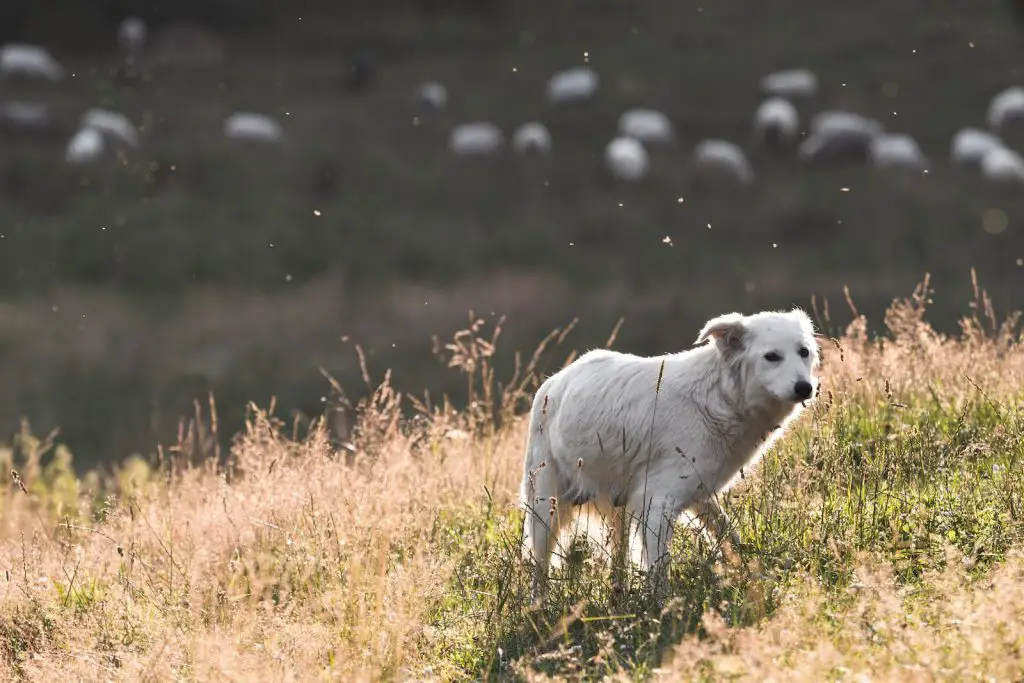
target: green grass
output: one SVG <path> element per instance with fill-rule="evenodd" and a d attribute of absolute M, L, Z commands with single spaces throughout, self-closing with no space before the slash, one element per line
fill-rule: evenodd
<path fill-rule="evenodd" d="M 0 292 L 24 327 L 0 318 L 1 369 L 11 397 L 0 405 L 0 431 L 12 434 L 23 416 L 44 431 L 59 424 L 82 465 L 111 461 L 175 439 L 178 417 L 213 389 L 231 433 L 242 427 L 246 400 L 276 395 L 283 409 L 315 413 L 321 392 L 321 364 L 353 392 L 360 389 L 358 368 L 338 339 L 345 335 L 363 344 L 377 373 L 391 366 L 405 391 L 452 390 L 434 371 L 426 339 L 451 334 L 467 309 L 511 315 L 506 328 L 524 345 L 561 321 L 579 316 L 578 346 L 592 346 L 621 315 L 628 318 L 629 347 L 648 354 L 675 348 L 704 320 L 726 308 L 751 310 L 808 302 L 809 293 L 836 298 L 849 283 L 865 313 L 878 318 L 891 298 L 929 271 L 942 286 L 930 319 L 938 329 L 951 330 L 969 298 L 968 268 L 982 269 L 1000 310 L 1014 299 L 1020 276 L 1020 197 L 982 187 L 946 169 L 950 136 L 961 126 L 981 123 L 989 97 L 1015 78 L 1017 29 L 994 0 L 974 8 L 942 1 L 925 17 L 914 7 L 874 2 L 842 7 L 801 0 L 782 10 L 728 0 L 708 6 L 643 2 L 582 7 L 515 3 L 491 24 L 447 16 L 426 22 L 385 3 L 362 17 L 312 12 L 264 27 L 224 35 L 225 60 L 198 68 L 163 68 L 144 58 L 145 79 L 131 83 L 115 78 L 113 32 L 94 36 L 84 20 L 47 21 L 34 30 L 76 76 L 59 85 L 9 83 L 5 97 L 49 103 L 59 128 L 52 137 L 7 136 L 0 174 Z M 756 156 L 759 186 L 747 192 L 699 191 L 688 175 L 687 154 L 701 137 L 724 137 L 747 145 L 760 75 L 789 65 L 814 68 L 822 80 L 822 95 L 799 106 L 805 118 L 821 108 L 850 107 L 916 136 L 935 167 L 918 182 L 893 182 L 864 168 L 805 169 Z M 600 157 L 622 111 L 635 105 L 661 108 L 679 130 L 680 145 L 654 153 L 651 176 L 637 187 L 610 182 Z M 491 160 L 453 159 L 444 146 L 452 125 L 481 118 L 494 120 L 508 132 L 524 121 L 541 119 L 555 136 L 554 157 L 532 163 L 506 154 Z M 82 111 L 95 105 L 120 109 L 143 129 L 141 149 L 91 168 L 71 170 L 61 160 Z M 584 51 L 603 79 L 599 97 L 582 107 L 548 107 L 542 99 L 551 72 L 582 63 Z M 280 150 L 231 144 L 220 135 L 224 117 L 241 108 L 279 116 L 288 136 Z M 342 51 L 353 46 L 380 57 L 379 83 L 361 96 L 344 92 Z M 451 106 L 414 126 L 413 87 L 430 78 L 448 86 Z M 497 273 L 548 279 L 563 292 L 521 295 Z M 1008 228 L 996 236 L 983 231 L 983 214 L 993 207 L 1007 212 Z M 82 27 L 62 42 L 43 35 L 49 24 Z M 430 289 L 432 315 L 410 315 L 411 302 Z M 235 326 L 238 310 L 263 305 L 259 320 Z M 228 356 L 227 368 L 207 369 L 201 359 L 211 354 Z M 300 321 L 289 314 L 303 307 L 318 313 Z M 216 333 L 205 330 L 209 318 L 224 321 Z M 74 45 L 108 46 L 90 54 Z"/>
<path fill-rule="evenodd" d="M 521 514 L 516 507 L 525 423 L 519 418 L 546 356 L 564 354 L 565 334 L 556 333 L 503 382 L 493 369 L 495 332 L 482 322 L 458 334 L 442 352 L 476 406 L 467 413 L 401 396 L 386 381 L 358 404 L 355 430 L 332 433 L 334 422 L 298 428 L 254 407 L 224 464 L 213 459 L 218 421 L 199 410 L 176 448 L 160 462 L 130 461 L 116 470 L 75 477 L 68 452 L 26 430 L 2 456 L 14 477 L 0 494 L 6 524 L 0 538 L 6 583 L 0 584 L 0 670 L 12 678 L 197 680 L 273 674 L 304 680 L 532 680 L 536 678 L 642 680 L 752 680 L 791 675 L 814 680 L 844 680 L 859 673 L 881 681 L 923 675 L 939 681 L 1018 676 L 1024 539 L 1024 403 L 1021 343 L 1014 321 L 997 327 L 983 293 L 958 339 L 940 336 L 924 321 L 928 286 L 889 309 L 886 339 L 865 336 L 862 320 L 825 346 L 824 387 L 818 401 L 722 502 L 741 534 L 741 547 L 721 554 L 697 534 L 679 533 L 673 542 L 667 601 L 655 602 L 642 573 L 629 566 L 608 565 L 597 547 L 578 542 L 553 575 L 550 598 L 540 609 L 529 605 L 530 568 L 520 560 Z M 400 417 L 407 402 L 419 417 Z"/>

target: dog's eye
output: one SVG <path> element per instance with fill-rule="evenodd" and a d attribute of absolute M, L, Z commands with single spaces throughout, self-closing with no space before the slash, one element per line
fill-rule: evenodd
<path fill-rule="evenodd" d="M 801 358 L 807 358 L 809 355 L 809 351 L 806 347 L 802 347 L 799 351 L 799 354 Z"/>
<path fill-rule="evenodd" d="M 774 352 L 769 352 L 764 355 L 764 359 L 770 362 L 777 362 L 781 361 L 781 357 L 778 353 Z"/>

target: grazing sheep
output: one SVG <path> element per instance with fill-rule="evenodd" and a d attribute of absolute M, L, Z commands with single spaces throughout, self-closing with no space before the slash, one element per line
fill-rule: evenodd
<path fill-rule="evenodd" d="M 9 101 L 0 105 L 0 126 L 15 131 L 52 131 L 56 129 L 56 122 L 48 105 L 42 103 L 18 101 Z"/>
<path fill-rule="evenodd" d="M 981 162 L 981 173 L 989 181 L 999 184 L 1014 184 L 1024 182 L 1024 159 L 1015 151 L 1002 147 L 992 149 L 986 153 Z"/>
<path fill-rule="evenodd" d="M 574 67 L 556 73 L 549 78 L 546 88 L 546 98 L 550 103 L 557 104 L 586 101 L 593 97 L 599 88 L 599 77 L 596 71 L 588 67 Z"/>
<path fill-rule="evenodd" d="M 72 137 L 67 146 L 65 153 L 65 159 L 69 164 L 76 165 L 91 163 L 98 160 L 103 155 L 105 148 L 105 143 L 102 133 L 94 128 L 83 128 Z"/>
<path fill-rule="evenodd" d="M 675 138 L 672 124 L 666 115 L 660 111 L 649 109 L 631 109 L 621 114 L 618 121 L 618 131 L 619 135 L 633 138 L 643 143 L 655 143 L 670 142 Z"/>
<path fill-rule="evenodd" d="M 118 112 L 99 108 L 93 108 L 85 111 L 80 120 L 80 129 L 92 128 L 104 135 L 115 139 L 134 148 L 139 146 L 139 136 L 137 128 L 125 115 Z"/>
<path fill-rule="evenodd" d="M 647 175 L 650 165 L 649 154 L 640 142 L 632 137 L 615 137 L 605 147 L 605 160 L 608 167 L 613 176 L 619 179 L 631 182 L 637 182 Z"/>
<path fill-rule="evenodd" d="M 915 139 L 909 135 L 900 133 L 883 133 L 873 139 L 869 145 L 869 156 L 876 167 L 885 169 L 894 168 L 922 171 L 927 169 L 928 161 Z"/>
<path fill-rule="evenodd" d="M 529 122 L 521 125 L 513 134 L 512 143 L 513 150 L 519 155 L 534 154 L 549 154 L 552 148 L 552 137 L 547 127 L 538 122 Z"/>
<path fill-rule="evenodd" d="M 700 142 L 694 149 L 692 159 L 692 167 L 699 173 L 710 172 L 716 174 L 722 174 L 735 180 L 745 185 L 753 183 L 755 178 L 755 173 L 749 161 L 741 148 L 734 143 L 725 140 L 709 139 Z"/>
<path fill-rule="evenodd" d="M 223 131 L 226 137 L 238 140 L 265 142 L 279 142 L 282 138 L 282 130 L 279 123 L 266 115 L 248 112 L 235 112 L 225 119 L 223 126 Z"/>
<path fill-rule="evenodd" d="M 804 139 L 799 148 L 799 157 L 806 162 L 822 162 L 865 161 L 870 158 L 869 145 L 884 130 L 880 123 L 855 113 L 845 111 L 827 110 L 814 115 L 810 123 L 810 134 Z"/>
<path fill-rule="evenodd" d="M 814 115 L 810 122 L 810 132 L 815 133 L 837 134 L 850 133 L 866 133 L 873 137 L 882 133 L 884 129 L 880 123 L 859 114 L 842 110 L 824 110 Z"/>
<path fill-rule="evenodd" d="M 770 147 L 776 147 L 794 142 L 799 136 L 800 132 L 799 115 L 795 106 L 787 100 L 780 97 L 770 97 L 761 103 L 755 112 L 754 119 L 754 128 L 755 136 L 758 141 Z"/>
<path fill-rule="evenodd" d="M 1024 118 L 1024 87 L 1018 86 L 1012 86 L 995 95 L 990 102 L 987 114 L 987 122 L 990 129 L 997 132 L 1013 121 Z"/>
<path fill-rule="evenodd" d="M 0 48 L 0 71 L 3 75 L 48 80 L 55 82 L 61 81 L 64 76 L 64 69 L 45 48 L 37 45 L 18 43 L 10 43 Z"/>
<path fill-rule="evenodd" d="M 418 105 L 423 108 L 433 111 L 441 110 L 447 105 L 448 99 L 448 94 L 447 90 L 441 83 L 432 81 L 420 84 L 415 91 L 415 95 Z"/>
<path fill-rule="evenodd" d="M 807 69 L 790 69 L 767 74 L 760 79 L 760 90 L 766 95 L 787 98 L 812 97 L 818 92 L 818 80 L 815 74 Z"/>
<path fill-rule="evenodd" d="M 965 127 L 958 131 L 952 139 L 950 157 L 953 165 L 961 165 L 980 166 L 982 160 L 989 151 L 1003 147 L 1002 141 L 998 136 L 986 131 L 973 127 Z"/>
<path fill-rule="evenodd" d="M 148 33 L 147 26 L 144 20 L 139 17 L 133 16 L 129 16 L 122 21 L 119 25 L 118 32 L 118 41 L 123 51 L 129 55 L 136 55 L 141 51 L 145 43 Z"/>
<path fill-rule="evenodd" d="M 494 153 L 500 150 L 504 144 L 504 134 L 498 126 L 489 122 L 470 122 L 455 127 L 451 133 L 449 140 L 449 147 L 451 151 L 459 155 L 485 155 Z"/>
<path fill-rule="evenodd" d="M 816 392 L 819 353 L 811 320 L 796 308 L 788 312 L 764 312 L 749 316 L 732 313 L 710 320 L 699 333 L 695 349 L 649 358 L 606 350 L 590 351 L 546 380 L 536 392 L 531 411 L 520 497 L 525 512 L 523 558 L 535 562 L 533 599 L 543 600 L 550 558 L 559 535 L 577 507 L 588 505 L 612 521 L 612 550 L 630 523 L 620 511 L 639 521 L 643 564 L 660 585 L 666 563 L 673 522 L 688 508 L 718 537 L 738 544 L 739 538 L 715 499 L 768 449 Z"/>

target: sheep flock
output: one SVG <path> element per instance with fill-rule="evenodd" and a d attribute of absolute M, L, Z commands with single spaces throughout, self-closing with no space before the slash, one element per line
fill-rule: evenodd
<path fill-rule="evenodd" d="M 686 160 L 688 172 L 698 176 L 711 176 L 742 186 L 754 185 L 759 178 L 747 154 L 756 150 L 790 158 L 801 164 L 846 163 L 868 164 L 882 171 L 927 175 L 935 160 L 928 158 L 910 133 L 889 130 L 878 120 L 844 109 L 823 109 L 803 120 L 798 109 L 819 93 L 819 78 L 810 68 L 792 68 L 763 75 L 758 85 L 761 101 L 751 116 L 749 140 L 706 139 L 694 141 Z M 991 97 L 985 122 L 961 127 L 950 140 L 948 165 L 972 169 L 989 183 L 1001 185 L 1024 183 L 1024 158 L 1002 139 L 1005 131 L 1024 122 L 1024 86 L 1011 86 Z M 641 183 L 651 170 L 651 152 L 658 147 L 679 148 L 680 136 L 668 115 L 655 109 L 637 107 L 622 111 L 599 156 L 610 176 L 624 183 Z M 447 137 L 448 152 L 461 157 L 495 156 L 508 150 L 521 157 L 545 157 L 558 154 L 557 141 L 541 120 L 524 121 L 513 130 L 506 131 L 491 121 L 479 120 L 454 124 Z M 82 111 L 77 130 L 66 143 L 65 163 L 85 166 L 101 159 L 113 148 L 137 148 L 144 142 L 136 125 L 121 112 L 96 107 Z M 44 46 L 12 42 L 0 47 L 0 77 L 60 82 L 68 77 L 65 69 Z M 594 68 L 585 64 L 551 74 L 542 96 L 538 95 L 538 120 L 542 104 L 551 107 L 579 106 L 600 96 L 602 78 Z M 239 110 L 224 119 L 221 132 L 228 138 L 251 144 L 283 144 L 288 137 L 284 126 L 268 114 Z M 44 103 L 10 100 L 0 103 L 0 121 L 24 129 L 47 126 L 53 116 Z M 148 30 L 144 21 L 134 16 L 121 21 L 116 38 L 125 59 L 134 59 L 145 51 Z M 448 88 L 438 81 L 419 83 L 411 97 L 417 115 L 452 106 Z"/>

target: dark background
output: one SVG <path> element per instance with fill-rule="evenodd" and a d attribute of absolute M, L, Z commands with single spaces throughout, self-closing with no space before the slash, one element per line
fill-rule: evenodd
<path fill-rule="evenodd" d="M 915 0 L 638 1 L 380 0 L 369 2 L 203 0 L 155 3 L 36 0 L 0 8 L 0 40 L 43 43 L 70 73 L 60 84 L 3 82 L 2 99 L 46 102 L 56 121 L 47 131 L 3 130 L 0 164 L 0 433 L 11 434 L 25 416 L 38 433 L 59 425 L 80 466 L 151 451 L 172 440 L 193 399 L 216 392 L 225 439 L 239 427 L 247 400 L 316 415 L 330 389 L 318 368 L 328 369 L 354 398 L 363 390 L 352 343 L 364 345 L 375 380 L 392 366 L 399 388 L 458 398 L 464 381 L 431 357 L 431 334 L 446 339 L 467 322 L 467 312 L 507 314 L 502 362 L 515 347 L 530 351 L 551 327 L 580 318 L 570 344 L 583 349 L 603 343 L 618 317 L 627 317 L 617 348 L 644 354 L 676 350 L 691 344 L 702 321 L 720 312 L 801 305 L 828 297 L 836 325 L 849 321 L 841 287 L 877 322 L 891 298 L 908 294 L 927 270 L 936 289 L 932 320 L 950 333 L 972 297 L 969 274 L 973 265 L 1001 311 L 1020 303 L 1024 250 L 1022 190 L 993 189 L 948 167 L 950 137 L 963 125 L 984 125 L 988 100 L 1004 87 L 1023 82 L 1024 40 L 1007 3 Z M 820 76 L 821 93 L 800 106 L 803 117 L 825 108 L 849 108 L 915 136 L 933 163 L 926 177 L 895 178 L 858 164 L 814 169 L 758 154 L 750 139 L 760 76 L 789 66 L 811 68 Z M 671 117 L 681 140 L 675 148 L 654 150 L 652 175 L 634 187 L 611 181 L 601 159 L 622 110 L 636 106 L 659 108 Z M 454 158 L 445 148 L 452 125 L 491 119 L 509 135 L 522 121 L 541 120 L 552 130 L 556 152 L 548 159 Z M 82 112 L 95 105 L 123 111 L 141 128 L 142 147 L 84 170 L 64 164 L 64 150 Z M 687 173 L 688 151 L 703 137 L 724 137 L 748 147 L 760 176 L 754 189 L 697 188 Z M 586 60 L 601 74 L 601 92 L 585 105 L 552 108 L 543 101 L 549 75 Z M 287 139 L 281 146 L 245 145 L 222 137 L 221 122 L 235 110 L 254 110 L 280 119 Z M 128 13 L 147 19 L 151 35 L 142 57 L 129 69 L 117 51 L 117 24 Z M 432 115 L 417 109 L 412 90 L 427 78 L 448 86 L 449 107 Z M 994 208 L 1010 219 L 999 235 L 985 231 L 982 216 Z M 373 66 L 364 88 L 350 78 L 353 63 Z"/>

